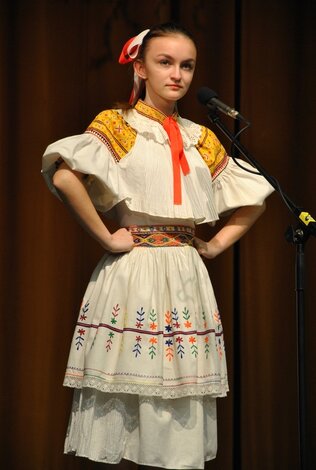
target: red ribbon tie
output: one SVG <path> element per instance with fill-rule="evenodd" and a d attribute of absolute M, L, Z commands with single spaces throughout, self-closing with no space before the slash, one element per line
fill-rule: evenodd
<path fill-rule="evenodd" d="M 163 126 L 167 133 L 169 138 L 171 148 L 173 169 L 173 178 L 174 200 L 174 205 L 182 205 L 181 175 L 180 168 L 185 176 L 186 175 L 191 172 L 183 149 L 183 143 L 182 138 L 178 124 L 176 120 L 173 117 L 169 116 L 163 120 Z"/>

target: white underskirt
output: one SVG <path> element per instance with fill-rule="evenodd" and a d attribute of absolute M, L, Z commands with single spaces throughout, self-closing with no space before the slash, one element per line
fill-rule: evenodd
<path fill-rule="evenodd" d="M 159 397 L 149 397 L 130 394 L 111 394 L 88 388 L 84 388 L 80 390 L 75 390 L 70 420 L 65 443 L 65 453 L 69 453 L 103 463 L 117 464 L 123 459 L 129 460 L 141 465 L 145 465 L 170 469 L 203 469 L 205 461 L 216 458 L 217 444 L 216 399 L 208 396 L 200 397 L 189 396 L 176 399 L 163 399 Z"/>

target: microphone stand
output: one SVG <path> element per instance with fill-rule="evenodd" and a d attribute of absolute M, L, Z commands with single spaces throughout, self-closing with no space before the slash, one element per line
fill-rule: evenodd
<path fill-rule="evenodd" d="M 307 212 L 296 206 L 282 190 L 275 178 L 268 174 L 265 170 L 227 128 L 220 119 L 217 113 L 216 107 L 212 106 L 208 116 L 211 122 L 215 124 L 240 152 L 258 171 L 274 188 L 281 196 L 286 205 L 296 218 L 298 223 L 297 227 L 289 226 L 285 233 L 286 240 L 296 246 L 295 273 L 296 309 L 297 333 L 297 368 L 298 390 L 298 406 L 299 428 L 299 448 L 300 470 L 307 470 L 306 420 L 306 395 L 305 372 L 305 321 L 304 288 L 305 290 L 304 279 L 305 266 L 304 253 L 305 245 L 310 235 L 316 236 L 316 223 L 313 217 Z"/>

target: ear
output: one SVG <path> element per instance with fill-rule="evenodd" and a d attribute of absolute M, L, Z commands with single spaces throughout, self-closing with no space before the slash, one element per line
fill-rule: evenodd
<path fill-rule="evenodd" d="M 133 64 L 134 71 L 137 75 L 140 78 L 144 80 L 147 78 L 146 68 L 144 62 L 141 60 L 135 60 Z"/>

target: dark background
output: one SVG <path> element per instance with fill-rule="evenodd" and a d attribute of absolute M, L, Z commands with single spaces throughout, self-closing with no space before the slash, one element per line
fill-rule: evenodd
<path fill-rule="evenodd" d="M 241 141 L 269 172 L 278 178 L 287 194 L 316 218 L 314 137 L 315 109 L 315 0 L 150 0 L 50 0 L 0 2 L 0 45 L 1 63 L 0 86 L 0 120 L 1 170 L 0 182 L 1 230 L 1 413 L 0 460 L 3 468 L 17 470 L 93 469 L 107 466 L 63 455 L 63 443 L 72 397 L 71 391 L 62 387 L 63 374 L 80 302 L 91 272 L 103 252 L 75 223 L 60 202 L 49 193 L 40 174 L 41 156 L 48 144 L 65 136 L 81 133 L 99 111 L 130 96 L 132 73 L 117 63 L 121 47 L 128 38 L 157 22 L 177 20 L 193 33 L 198 45 L 198 67 L 191 90 L 179 106 L 181 115 L 213 128 L 229 151 L 231 147 L 207 119 L 207 110 L 196 101 L 196 92 L 202 85 L 215 89 L 222 100 L 235 106 L 253 123 Z M 224 323 L 231 390 L 228 398 L 219 400 L 219 457 L 205 466 L 210 470 L 299 470 L 297 391 L 296 324 L 294 277 L 295 247 L 285 241 L 284 232 L 295 221 L 277 193 L 269 197 L 267 210 L 260 220 L 235 248 L 208 264 Z M 315 238 L 310 238 L 306 247 L 306 353 L 308 470 L 316 468 L 315 421 L 316 370 L 314 366 L 316 349 Z M 120 469 L 137 469 L 133 463 L 122 463 Z M 233 131 L 234 121 L 223 116 L 223 120 Z M 209 229 L 201 228 L 202 235 L 210 237 Z"/>

